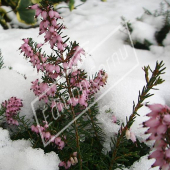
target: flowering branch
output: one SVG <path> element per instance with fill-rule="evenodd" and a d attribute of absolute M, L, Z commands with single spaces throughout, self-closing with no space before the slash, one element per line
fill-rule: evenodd
<path fill-rule="evenodd" d="M 164 74 L 165 67 L 164 66 L 163 62 L 162 60 L 159 64 L 157 61 L 154 71 L 151 70 L 149 66 L 143 68 L 143 69 L 145 72 L 146 85 L 143 87 L 142 92 L 139 91 L 138 103 L 135 106 L 135 102 L 133 105 L 133 111 L 129 118 L 127 121 L 126 125 L 122 124 L 120 130 L 119 130 L 117 138 L 115 142 L 114 141 L 114 146 L 112 152 L 112 156 L 110 164 L 109 170 L 112 170 L 114 164 L 117 159 L 117 154 L 120 149 L 120 145 L 126 133 L 130 128 L 135 120 L 135 119 L 137 115 L 139 116 L 137 112 L 139 108 L 141 108 L 143 105 L 143 101 L 147 98 L 153 95 L 148 92 L 152 89 L 156 89 L 154 87 L 164 82 L 165 81 L 161 79 L 160 75 Z M 149 77 L 149 70 L 150 70 L 152 74 L 150 78 Z"/>

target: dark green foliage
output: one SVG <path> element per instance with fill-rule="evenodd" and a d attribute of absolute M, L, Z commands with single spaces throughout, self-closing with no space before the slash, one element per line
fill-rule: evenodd
<path fill-rule="evenodd" d="M 3 68 L 4 62 L 3 61 L 3 57 L 0 49 L 0 69 Z"/>
<path fill-rule="evenodd" d="M 124 162 L 120 161 L 120 163 L 124 165 L 124 166 L 128 168 L 132 165 L 134 165 L 132 164 L 140 159 L 140 157 L 141 157 L 149 153 L 150 149 L 144 142 L 140 142 L 137 138 L 137 140 L 135 144 L 130 140 L 127 141 L 125 138 L 126 144 L 122 144 L 127 147 L 125 148 L 128 148 L 128 152 L 127 150 L 126 153 L 129 153 L 129 157 L 127 154 L 127 157 L 126 157 Z M 121 156 L 121 153 L 119 153 L 119 156 Z"/>
<path fill-rule="evenodd" d="M 158 32 L 156 32 L 155 37 L 158 43 L 158 44 L 163 46 L 162 41 L 163 43 L 163 40 L 167 37 L 165 36 L 169 33 L 170 29 L 170 25 L 164 25 L 164 27 Z"/>
<path fill-rule="evenodd" d="M 134 48 L 139 49 L 147 50 L 151 49 L 149 48 L 152 44 L 152 43 L 145 39 L 144 42 L 145 43 L 141 43 L 137 41 L 132 43 L 134 43 L 133 46 L 134 44 Z"/>
<path fill-rule="evenodd" d="M 119 150 L 117 151 L 117 155 L 113 165 L 112 169 L 114 169 L 118 168 L 117 165 L 119 165 L 119 168 L 124 168 L 124 167 L 129 168 L 134 162 L 139 160 L 140 158 L 141 157 L 149 153 L 150 149 L 145 143 L 141 142 L 137 139 L 137 140 L 134 144 L 131 140 L 127 140 L 125 136 L 121 139 L 121 141 L 117 149 L 115 145 L 116 144 L 116 140 L 112 139 L 112 145 L 111 150 L 108 154 L 110 158 L 110 160 L 111 162 L 112 154 L 115 150 L 115 149 Z M 117 136 L 119 136 L 120 134 Z"/>

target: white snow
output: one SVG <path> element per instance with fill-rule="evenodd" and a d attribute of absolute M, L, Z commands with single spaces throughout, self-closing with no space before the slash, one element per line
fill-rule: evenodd
<path fill-rule="evenodd" d="M 131 167 L 129 170 L 144 170 L 144 169 L 146 170 L 150 169 L 148 168 L 152 166 L 151 165 L 156 161 L 154 159 L 150 159 L 150 160 L 147 159 L 148 155 L 141 157 L 139 161 L 140 162 L 135 162 Z M 154 168 L 151 169 L 153 170 L 158 170 L 159 168 L 158 167 L 154 167 Z"/>
<path fill-rule="evenodd" d="M 156 29 L 152 26 L 146 23 L 139 21 L 137 21 L 133 23 L 132 26 L 133 31 L 131 35 L 131 36 L 133 40 L 133 41 L 137 41 L 141 43 L 144 43 L 145 40 L 149 40 L 152 44 L 156 44 L 156 40 L 155 40 L 154 36 Z"/>
<path fill-rule="evenodd" d="M 59 170 L 58 165 L 60 161 L 57 154 L 53 152 L 52 152 L 45 154 L 43 150 L 41 149 L 34 149 L 31 147 L 31 143 L 29 141 L 23 140 L 11 141 L 9 137 L 8 131 L 1 128 L 0 129 L 0 161 L 1 159 L 0 166 L 0 170 L 48 170 L 46 169 L 55 170 Z"/>
<path fill-rule="evenodd" d="M 168 33 L 166 37 L 163 42 L 163 43 L 165 46 L 169 46 L 170 44 L 170 33 Z"/>
<path fill-rule="evenodd" d="M 147 15 L 149 14 L 144 13 L 140 19 L 142 21 L 150 25 L 151 25 L 157 29 L 158 32 L 163 26 L 164 22 L 164 18 L 161 16 L 156 16 L 158 17 L 151 15 Z"/>
<path fill-rule="evenodd" d="M 93 74 L 100 69 L 103 68 L 107 71 L 109 76 L 107 85 L 97 94 L 96 98 L 103 96 L 99 101 L 99 105 L 100 113 L 98 117 L 107 136 L 104 146 L 109 150 L 109 137 L 114 135 L 120 127 L 111 121 L 112 115 L 115 115 L 120 122 L 125 122 L 127 116 L 129 116 L 132 112 L 133 101 L 137 102 L 138 93 L 145 84 L 144 73 L 141 67 L 149 65 L 154 69 L 156 61 L 164 60 L 167 69 L 166 74 L 162 76 L 166 80 L 162 85 L 158 85 L 159 91 L 152 91 L 155 95 L 147 100 L 151 103 L 158 103 L 170 105 L 170 59 L 169 55 L 170 47 L 170 33 L 163 42 L 165 47 L 158 46 L 154 38 L 154 32 L 160 29 L 162 21 L 161 17 L 154 18 L 144 15 L 143 7 L 152 11 L 159 8 L 159 4 L 163 0 L 145 0 L 141 1 L 135 0 L 118 0 L 120 1 L 107 0 L 107 2 L 100 2 L 100 0 L 87 0 L 87 2 L 71 12 L 66 7 L 59 10 L 64 19 L 64 24 L 68 29 L 64 31 L 72 40 L 76 40 L 86 51 L 86 55 L 80 67 L 85 69 L 89 75 Z M 12 95 L 23 99 L 24 106 L 21 112 L 22 115 L 32 116 L 31 102 L 36 98 L 30 90 L 31 81 L 41 76 L 35 72 L 30 63 L 19 53 L 18 49 L 22 43 L 21 38 L 33 37 L 37 42 L 42 42 L 43 38 L 38 35 L 38 28 L 32 29 L 18 29 L 0 30 L 0 47 L 6 68 L 0 70 L 0 103 L 5 100 L 9 99 Z M 0 163 L 0 169 L 7 170 L 14 167 L 19 170 L 25 168 L 28 163 L 32 164 L 32 169 L 39 170 L 44 168 L 51 170 L 58 167 L 58 157 L 54 153 L 44 154 L 42 150 L 31 149 L 28 141 L 18 141 L 14 142 L 10 141 L 6 131 L 1 129 L 0 132 L 0 140 L 1 144 L 6 145 L 2 148 L 0 144 L 0 158 L 3 164 Z M 127 20 L 132 22 L 134 30 L 131 36 L 132 40 L 137 40 L 141 42 L 146 39 L 155 44 L 150 47 L 150 51 L 133 49 L 130 45 L 125 45 L 123 41 L 123 36 L 121 24 L 121 16 L 125 16 Z M 142 142 L 148 137 L 142 133 L 146 130 L 141 127 L 141 123 L 148 118 L 144 116 L 149 112 L 148 108 L 144 107 L 137 112 L 142 116 L 137 118 L 131 129 Z M 147 160 L 147 156 L 144 156 L 139 163 L 135 163 L 130 170 L 142 169 L 145 163 L 145 169 L 148 170 L 153 162 Z M 23 154 L 27 155 L 21 163 L 15 164 L 20 157 L 21 159 Z M 142 16 L 142 20 L 137 22 L 136 18 Z M 104 113 L 110 108 L 113 113 Z M 26 74 L 27 80 L 21 75 Z M 11 70 L 7 69 L 10 65 L 13 69 Z M 41 162 L 44 167 L 38 166 Z M 79 0 L 75 4 L 81 4 Z M 65 6 L 63 2 L 60 6 Z M 14 154 L 19 151 L 19 154 Z M 50 169 L 47 165 L 51 166 Z"/>

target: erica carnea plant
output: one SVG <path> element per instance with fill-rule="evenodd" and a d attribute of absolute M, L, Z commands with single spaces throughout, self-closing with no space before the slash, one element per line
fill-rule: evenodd
<path fill-rule="evenodd" d="M 75 42 L 69 42 L 68 36 L 62 36 L 62 31 L 66 27 L 58 21 L 61 19 L 60 15 L 55 11 L 51 5 L 42 2 L 42 7 L 37 4 L 30 7 L 36 11 L 36 17 L 41 16 L 42 20 L 39 27 L 39 35 L 44 34 L 44 42 L 37 44 L 31 38 L 23 39 L 24 42 L 20 48 L 21 51 L 37 70 L 42 72 L 43 76 L 41 81 L 38 79 L 32 82 L 31 88 L 37 97 L 46 103 L 46 110 L 39 113 L 37 112 L 40 124 L 31 126 L 31 130 L 35 133 L 36 138 L 38 138 L 36 134 L 40 134 L 45 142 L 49 141 L 51 142 L 49 147 L 56 148 L 61 159 L 60 167 L 67 169 L 74 165 L 79 167 L 79 169 L 84 169 L 88 164 L 92 164 L 94 148 L 98 146 L 99 151 L 101 151 L 102 134 L 101 130 L 97 124 L 95 116 L 97 112 L 96 104 L 89 108 L 88 107 L 94 100 L 94 95 L 100 88 L 100 87 L 105 85 L 107 80 L 107 74 L 102 69 L 92 78 L 88 78 L 85 71 L 77 68 L 77 63 L 81 60 L 81 56 L 85 54 L 84 50 Z M 48 55 L 42 51 L 43 45 L 47 42 L 54 53 Z M 37 144 L 37 139 L 32 140 L 34 147 L 42 147 Z M 54 136 L 58 133 L 65 127 L 67 127 L 61 135 Z M 95 156 L 101 152 L 95 152 Z M 76 117 L 82 114 L 78 119 Z M 46 113 L 46 117 L 42 116 Z M 72 120 L 72 124 L 68 124 L 71 122 Z M 85 114 L 81 113 L 85 112 Z"/>
<path fill-rule="evenodd" d="M 122 169 L 125 167 L 129 167 L 142 156 L 150 152 L 148 147 L 137 139 L 134 134 L 130 129 L 137 115 L 139 116 L 137 112 L 143 105 L 144 100 L 153 95 L 148 92 L 163 82 L 160 75 L 164 73 L 164 66 L 163 62 L 157 62 L 154 71 L 148 66 L 143 68 L 145 73 L 146 84 L 139 94 L 137 105 L 134 102 L 133 111 L 126 123 L 122 123 L 113 116 L 113 123 L 117 123 L 120 127 L 119 131 L 111 139 L 111 148 L 109 152 L 105 152 L 103 145 L 105 135 L 98 122 L 96 116 L 98 113 L 98 106 L 95 100 L 95 94 L 106 84 L 108 76 L 104 70 L 101 70 L 92 77 L 88 77 L 85 70 L 79 69 L 77 65 L 85 54 L 85 52 L 76 41 L 71 42 L 68 37 L 62 34 L 63 29 L 67 28 L 61 22 L 61 17 L 47 1 L 42 1 L 41 6 L 37 4 L 29 7 L 30 9 L 34 9 L 36 13 L 35 17 L 40 17 L 41 21 L 39 27 L 39 34 L 44 36 L 44 42 L 40 43 L 36 43 L 30 38 L 23 39 L 23 43 L 20 48 L 20 50 L 38 72 L 41 72 L 42 76 L 40 80 L 38 79 L 32 82 L 31 88 L 38 100 L 43 101 L 43 107 L 39 107 L 35 112 L 35 116 L 34 121 L 26 120 L 24 116 L 19 116 L 19 112 L 22 105 L 22 100 L 12 96 L 9 100 L 5 101 L 1 104 L 0 117 L 5 118 L 9 128 L 12 132 L 10 137 L 14 140 L 23 138 L 31 141 L 33 148 L 42 148 L 46 153 L 53 151 L 57 153 L 61 161 L 59 164 L 59 169 L 100 170 L 111 169 Z M 51 54 L 47 54 L 43 49 L 44 45 L 48 45 L 52 52 Z M 166 138 L 164 132 L 169 128 L 167 124 L 166 127 L 159 128 L 162 133 L 162 137 Z M 146 121 L 145 126 L 151 126 Z M 160 115 L 160 123 L 163 119 Z M 168 160 L 168 157 L 160 159 Z M 12 130 L 13 126 L 15 126 L 15 131 Z M 149 71 L 151 71 L 151 75 L 149 78 Z M 162 126 L 161 122 L 159 125 Z"/>

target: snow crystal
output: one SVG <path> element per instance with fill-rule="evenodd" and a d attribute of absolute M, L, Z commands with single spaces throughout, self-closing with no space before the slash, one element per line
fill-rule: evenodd
<path fill-rule="evenodd" d="M 153 45 L 149 47 L 151 52 L 156 55 L 160 55 L 163 54 L 164 50 L 165 49 L 161 46 L 160 46 Z"/>

